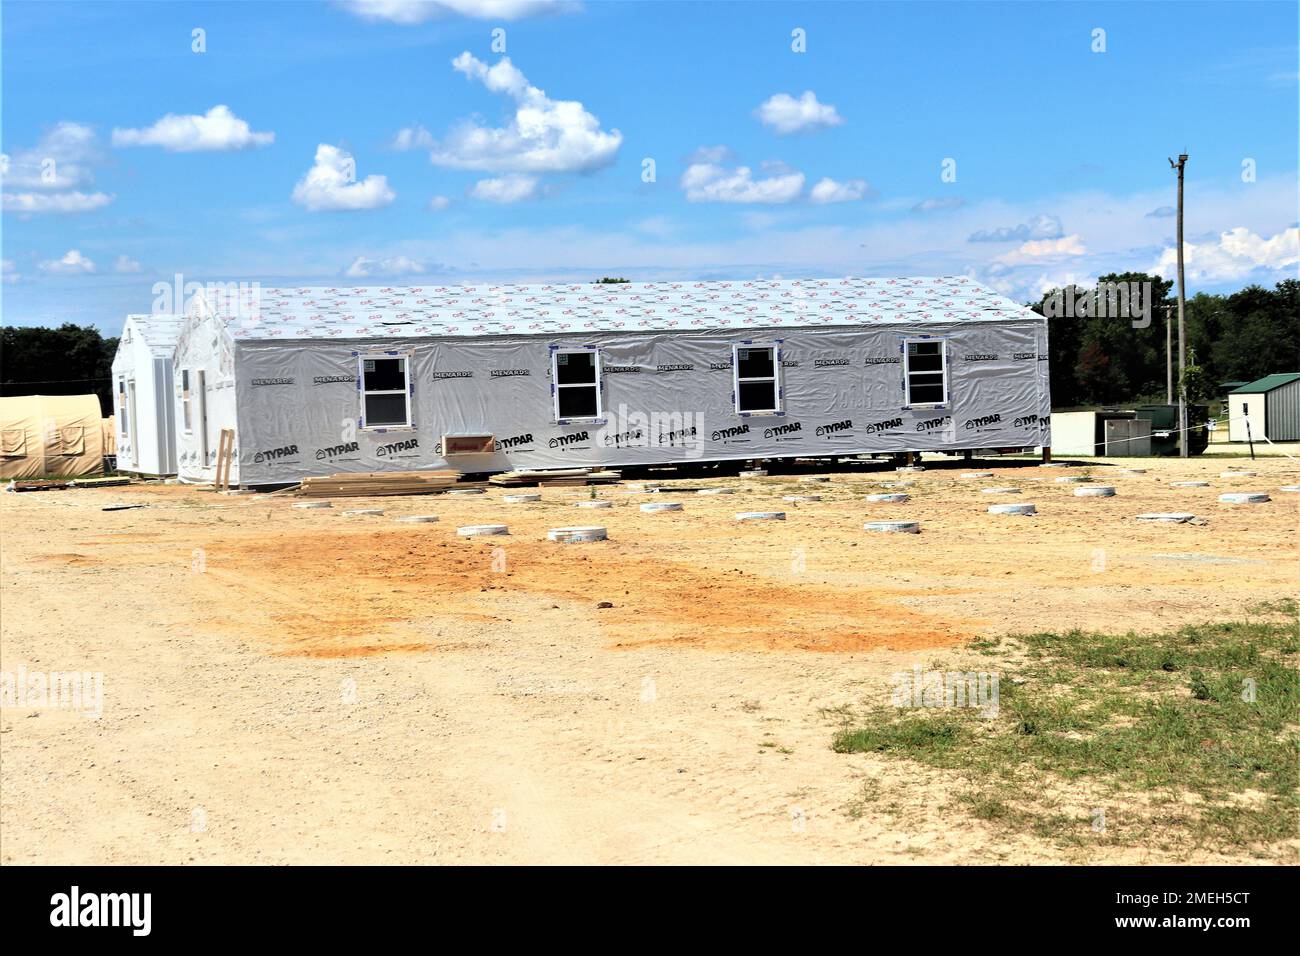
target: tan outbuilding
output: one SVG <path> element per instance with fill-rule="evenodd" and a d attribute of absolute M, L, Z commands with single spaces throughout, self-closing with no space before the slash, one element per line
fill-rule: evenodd
<path fill-rule="evenodd" d="M 103 474 L 104 432 L 99 400 L 95 395 L 33 396 L 0 397 L 0 478 L 84 477 Z"/>

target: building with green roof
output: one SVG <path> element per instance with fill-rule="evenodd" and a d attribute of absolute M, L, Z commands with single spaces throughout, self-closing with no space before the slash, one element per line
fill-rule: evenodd
<path fill-rule="evenodd" d="M 1230 442 L 1266 439 L 1273 441 L 1300 441 L 1300 372 L 1272 374 L 1234 389 L 1227 396 Z"/>

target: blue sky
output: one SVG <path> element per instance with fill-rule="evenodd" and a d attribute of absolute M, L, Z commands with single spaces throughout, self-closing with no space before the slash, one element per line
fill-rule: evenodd
<path fill-rule="evenodd" d="M 1300 253 L 1297 205 L 1297 5 L 1293 3 L 568 3 L 539 0 L 218 3 L 8 2 L 3 3 L 4 321 L 11 324 L 89 323 L 115 335 L 126 312 L 149 311 L 158 280 L 390 285 L 555 279 L 968 274 L 1018 299 L 1117 269 L 1172 270 L 1174 179 L 1165 157 L 1188 150 L 1188 287 L 1219 292 L 1296 275 Z"/>

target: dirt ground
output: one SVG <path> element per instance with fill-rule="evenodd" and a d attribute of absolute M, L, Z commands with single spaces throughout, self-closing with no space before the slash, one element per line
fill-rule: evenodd
<path fill-rule="evenodd" d="M 547 489 L 540 504 L 505 504 L 501 488 L 479 495 L 336 500 L 331 510 L 295 510 L 293 497 L 226 495 L 167 485 L 0 495 L 0 668 L 4 671 L 102 673 L 102 717 L 28 704 L 0 711 L 0 862 L 45 864 L 300 863 L 862 863 L 1223 862 L 1234 857 L 1101 847 L 1064 849 L 1029 835 L 1013 836 L 947 806 L 951 778 L 904 762 L 831 752 L 835 708 L 889 701 L 891 674 L 914 667 L 988 669 L 966 645 L 978 636 L 1074 628 L 1150 631 L 1242 615 L 1254 603 L 1297 595 L 1300 495 L 1277 490 L 1300 481 L 1300 462 L 1219 458 L 1091 463 L 1081 468 L 1043 468 L 1032 462 L 934 463 L 923 473 L 835 473 L 820 487 L 789 477 L 671 482 L 675 485 L 738 487 L 737 495 L 647 494 L 623 485 L 597 489 L 612 509 L 577 509 L 588 489 Z M 565 545 L 545 541 L 549 527 L 603 524 L 609 542 Z M 1119 489 L 1115 498 L 1079 498 L 1055 477 L 1084 472 Z M 921 535 L 867 533 L 865 519 L 919 519 Z M 911 482 L 907 504 L 868 503 L 864 496 L 891 482 Z M 1041 513 L 1028 519 L 987 514 L 997 500 L 1035 501 Z M 1150 511 L 1193 511 L 1205 524 L 1141 523 L 1133 516 Z M 461 539 L 457 526 L 508 522 L 510 537 Z M 1269 491 L 1272 503 L 1230 506 L 1217 499 L 1225 490 Z M 865 782 L 890 794 L 890 815 L 857 804 Z M 736 511 L 787 510 L 786 522 L 736 523 Z M 683 501 L 683 513 L 645 514 L 636 506 L 655 499 Z M 439 523 L 398 524 L 398 515 L 438 514 Z M 822 494 L 820 503 L 784 503 L 782 494 Z M 1020 496 L 981 494 L 994 485 L 1018 485 Z M 344 509 L 384 507 L 384 516 L 344 516 Z M 1209 479 L 1210 488 L 1171 488 L 1177 479 Z M 1230 467 L 1249 467 L 1257 478 L 1219 478 Z M 112 503 L 143 503 L 147 508 L 103 512 Z M 962 479 L 972 469 L 994 471 L 994 479 Z"/>

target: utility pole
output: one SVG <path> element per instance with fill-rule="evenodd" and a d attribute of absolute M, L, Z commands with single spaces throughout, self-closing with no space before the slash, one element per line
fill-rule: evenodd
<path fill-rule="evenodd" d="M 1179 407 L 1180 457 L 1189 457 L 1189 446 L 1187 404 L 1184 378 L 1186 363 L 1184 318 L 1185 306 L 1184 241 L 1184 168 L 1189 155 L 1182 153 L 1175 164 L 1173 159 L 1169 160 L 1171 168 L 1176 169 L 1178 177 L 1177 196 L 1177 225 L 1176 229 L 1178 286 L 1178 347 L 1179 357 L 1178 400 Z"/>
<path fill-rule="evenodd" d="M 1164 309 L 1165 314 L 1166 338 L 1167 404 L 1172 405 L 1174 401 L 1173 378 L 1172 335 L 1172 305 L 1166 305 Z"/>

